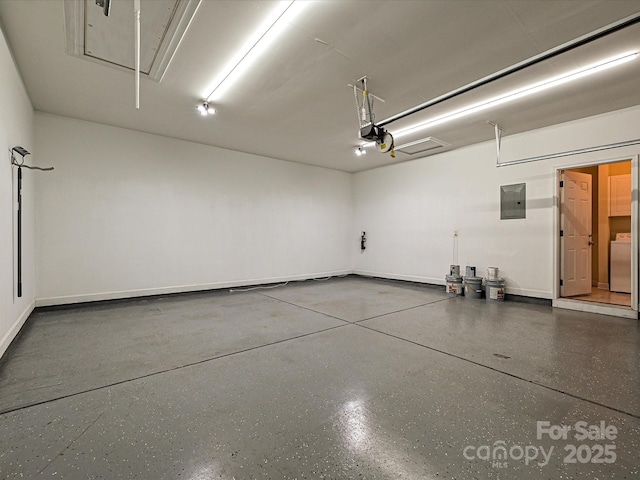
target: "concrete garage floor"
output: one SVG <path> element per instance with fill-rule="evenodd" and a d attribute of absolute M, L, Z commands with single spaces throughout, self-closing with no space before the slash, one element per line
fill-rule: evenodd
<path fill-rule="evenodd" d="M 281 288 L 243 292 L 209 292 L 36 311 L 6 355 L 0 370 L 0 478 L 113 479 L 449 479 L 631 479 L 640 476 L 640 325 L 638 321 L 560 310 L 538 305 L 447 297 L 441 289 L 351 276 L 332 280 L 293 283 Z M 571 427 L 565 438 L 556 436 L 562 425 Z M 582 438 L 583 429 L 592 437 Z"/>

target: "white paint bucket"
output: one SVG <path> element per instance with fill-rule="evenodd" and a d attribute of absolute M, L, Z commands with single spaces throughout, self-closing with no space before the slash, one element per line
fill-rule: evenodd
<path fill-rule="evenodd" d="M 468 298 L 473 298 L 478 299 L 482 298 L 482 277 L 465 277 L 464 282 L 464 296 Z"/>
<path fill-rule="evenodd" d="M 488 267 L 487 270 L 487 280 L 498 280 L 498 276 L 499 268 L 497 267 Z"/>
<path fill-rule="evenodd" d="M 450 295 L 457 296 L 463 295 L 464 291 L 462 277 L 458 275 L 446 275 L 446 293 Z"/>
<path fill-rule="evenodd" d="M 486 285 L 486 301 L 505 301 L 505 280 L 501 278 L 491 280 L 487 278 Z"/>
<path fill-rule="evenodd" d="M 450 265 L 450 271 L 449 276 L 460 276 L 460 266 L 458 265 Z"/>

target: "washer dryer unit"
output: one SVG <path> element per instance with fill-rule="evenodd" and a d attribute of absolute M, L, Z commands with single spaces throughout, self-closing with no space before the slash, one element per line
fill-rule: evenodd
<path fill-rule="evenodd" d="M 626 293 L 631 293 L 631 233 L 617 233 L 615 241 L 610 242 L 611 249 L 610 258 L 610 291 Z"/>

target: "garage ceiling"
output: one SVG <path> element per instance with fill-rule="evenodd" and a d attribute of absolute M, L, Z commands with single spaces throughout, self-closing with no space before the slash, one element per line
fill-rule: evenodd
<path fill-rule="evenodd" d="M 133 0 L 113 0 L 110 17 L 103 17 L 94 0 L 0 0 L 0 21 L 36 110 L 301 163 L 354 172 L 429 155 L 494 138 L 494 130 L 486 121 L 498 122 L 505 130 L 503 142 L 515 133 L 640 104 L 640 59 L 579 81 L 422 131 L 420 135 L 397 143 L 425 140 L 398 151 L 395 158 L 372 151 L 358 158 L 353 149 L 360 144 L 353 92 L 348 86 L 367 74 L 371 91 L 386 101 L 375 103 L 376 119 L 384 119 L 634 14 L 640 14 L 640 0 L 528 1 L 524 0 L 362 1 L 302 1 L 305 5 L 261 58 L 215 104 L 217 115 L 202 118 L 194 108 L 216 76 L 276 6 L 277 1 L 209 0 L 141 0 L 143 72 L 140 110 L 135 109 L 133 62 Z M 640 23 L 622 30 L 396 122 L 386 127 L 392 132 L 521 86 L 627 51 L 640 51 Z M 69 49 L 70 10 L 86 10 L 76 27 L 84 35 L 81 55 L 69 51 L 78 48 L 77 36 Z"/>

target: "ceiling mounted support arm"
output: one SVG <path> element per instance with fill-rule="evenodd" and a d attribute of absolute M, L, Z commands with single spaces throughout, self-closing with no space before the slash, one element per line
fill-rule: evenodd
<path fill-rule="evenodd" d="M 140 19 L 141 15 L 140 6 L 140 0 L 134 0 L 134 11 L 135 45 L 135 106 L 139 111 L 140 105 Z"/>
<path fill-rule="evenodd" d="M 393 136 L 383 128 L 378 127 L 375 123 L 375 115 L 373 111 L 373 106 L 374 98 L 380 98 L 374 96 L 368 91 L 367 84 L 368 76 L 363 76 L 357 81 L 361 84 L 359 89 L 356 85 L 349 85 L 353 90 L 355 99 L 359 128 L 359 135 L 360 139 L 370 141 L 372 145 L 375 144 L 377 150 L 382 153 L 390 152 L 391 157 L 395 157 Z M 362 103 L 360 103 L 358 92 L 362 92 Z M 355 153 L 359 155 L 363 152 L 361 147 Z M 366 146 L 369 144 L 365 144 L 361 146 Z"/>
<path fill-rule="evenodd" d="M 349 85 L 353 87 L 354 96 L 356 109 L 356 115 L 358 123 L 358 125 L 362 126 L 361 114 L 360 111 L 359 94 L 359 90 L 356 85 Z"/>
<path fill-rule="evenodd" d="M 375 117 L 373 113 L 373 102 L 372 97 L 369 93 L 367 87 L 367 76 L 364 76 L 359 80 L 361 84 L 361 89 L 363 96 L 363 101 L 361 119 L 362 123 L 369 123 L 373 125 L 375 124 Z"/>
<path fill-rule="evenodd" d="M 500 166 L 500 160 L 501 140 L 503 131 L 502 127 L 498 124 L 494 122 L 490 121 L 487 121 L 487 123 L 494 126 L 496 143 L 496 151 L 497 155 L 496 160 L 496 166 Z"/>
<path fill-rule="evenodd" d="M 370 92 L 368 92 L 368 95 L 377 100 L 383 103 L 386 103 L 385 100 L 378 96 L 373 94 Z M 361 88 L 356 85 L 351 84 L 347 84 L 348 87 L 352 88 L 356 91 L 359 92 L 363 92 L 362 88 Z"/>

